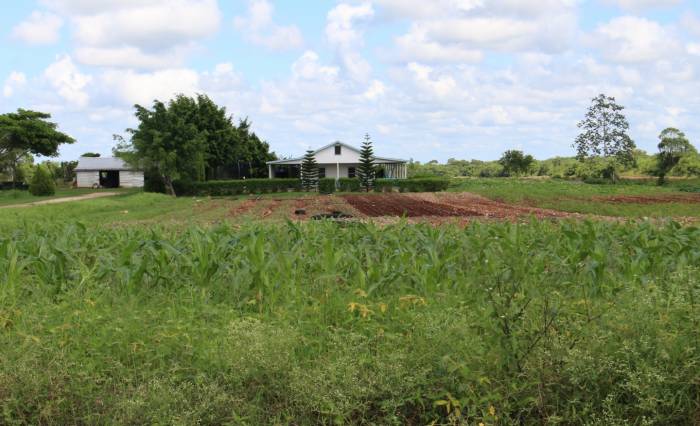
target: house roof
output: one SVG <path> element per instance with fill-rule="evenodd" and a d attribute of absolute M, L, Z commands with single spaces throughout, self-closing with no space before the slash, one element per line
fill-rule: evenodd
<path fill-rule="evenodd" d="M 78 165 L 74 171 L 123 171 L 134 170 L 135 168 L 130 166 L 120 158 L 112 157 L 80 157 Z"/>
<path fill-rule="evenodd" d="M 338 145 L 340 145 L 359 153 L 361 150 L 353 146 L 347 144 L 343 142 L 337 141 L 324 146 L 318 149 L 313 152 L 314 155 L 331 147 Z M 296 163 L 304 160 L 304 156 L 300 157 L 266 162 L 268 164 L 272 165 L 277 164 Z M 374 159 L 377 161 L 389 163 L 407 163 L 407 160 L 392 158 L 375 156 Z"/>

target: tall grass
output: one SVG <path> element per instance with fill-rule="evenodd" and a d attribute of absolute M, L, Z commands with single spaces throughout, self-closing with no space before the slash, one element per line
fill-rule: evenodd
<path fill-rule="evenodd" d="M 161 228 L 92 228 L 81 224 L 29 225 L 2 229 L 0 244 L 0 424 L 271 424 L 580 424 L 695 424 L 700 418 L 700 229 L 675 225 L 535 222 L 526 224 L 474 224 L 467 228 L 399 225 L 382 228 L 370 225 L 321 223 L 175 229 Z"/>

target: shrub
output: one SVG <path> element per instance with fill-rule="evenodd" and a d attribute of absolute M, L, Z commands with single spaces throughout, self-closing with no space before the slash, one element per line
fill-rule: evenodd
<path fill-rule="evenodd" d="M 337 190 L 340 192 L 358 192 L 362 190 L 361 181 L 357 178 L 340 178 L 337 183 Z"/>
<path fill-rule="evenodd" d="M 223 180 L 217 181 L 195 182 L 178 181 L 174 182 L 175 191 L 177 195 L 186 196 L 225 196 L 245 194 L 255 194 L 281 192 L 285 192 L 290 190 L 297 191 L 301 191 L 301 181 L 298 179 L 248 179 L 246 180 Z"/>
<path fill-rule="evenodd" d="M 318 191 L 322 194 L 331 194 L 336 191 L 335 190 L 335 179 L 331 178 L 322 178 L 318 180 Z"/>
<path fill-rule="evenodd" d="M 51 196 L 55 194 L 56 190 L 56 185 L 49 171 L 44 166 L 38 165 L 31 181 L 29 188 L 30 193 L 35 196 Z"/>
<path fill-rule="evenodd" d="M 397 190 L 400 192 L 438 192 L 446 190 L 449 186 L 449 179 L 443 178 L 423 178 L 419 179 L 407 179 L 403 180 L 395 179 L 380 179 L 375 182 L 375 190 L 379 192 L 384 192 Z"/>

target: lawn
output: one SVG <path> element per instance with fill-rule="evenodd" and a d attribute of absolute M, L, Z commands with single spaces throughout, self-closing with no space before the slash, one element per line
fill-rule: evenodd
<path fill-rule="evenodd" d="M 99 192 L 128 192 L 132 190 L 120 189 L 111 189 L 107 190 L 103 189 L 81 188 L 71 188 L 61 187 L 57 189 L 55 196 L 34 196 L 27 191 L 11 190 L 4 190 L 0 191 L 0 206 L 23 204 L 61 198 L 71 197 L 89 194 Z"/>
<path fill-rule="evenodd" d="M 700 193 L 700 181 L 696 180 L 674 181 L 666 186 L 658 186 L 652 181 L 629 181 L 614 185 L 588 184 L 582 182 L 550 179 L 519 179 L 499 178 L 483 179 L 455 179 L 449 191 L 458 192 L 473 192 L 496 200 L 514 204 L 526 204 L 532 206 L 572 212 L 610 216 L 617 216 L 638 218 L 643 217 L 700 217 L 700 210 L 697 203 L 666 202 L 632 203 L 613 202 L 596 199 L 597 197 L 626 196 L 640 196 L 653 197 L 671 195 L 689 196 L 692 190 Z"/>

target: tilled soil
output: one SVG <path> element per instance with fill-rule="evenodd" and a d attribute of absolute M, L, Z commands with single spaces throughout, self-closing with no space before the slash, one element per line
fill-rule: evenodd
<path fill-rule="evenodd" d="M 479 216 L 487 218 L 502 219 L 515 219 L 524 217 L 533 216 L 539 219 L 554 218 L 580 218 L 584 216 L 580 214 L 526 206 L 522 205 L 514 205 L 488 199 L 479 195 L 468 193 L 418 193 L 410 196 L 449 205 L 467 208 L 477 212 Z"/>
<path fill-rule="evenodd" d="M 482 216 L 479 212 L 461 206 L 457 206 L 439 203 L 407 195 L 397 194 L 381 194 L 377 195 L 349 195 L 343 196 L 344 200 L 365 215 L 371 217 L 395 216 L 416 217 L 463 217 Z"/>
<path fill-rule="evenodd" d="M 659 195 L 633 196 L 620 195 L 599 197 L 593 197 L 592 200 L 605 202 L 616 203 L 645 204 L 672 203 L 682 203 L 689 204 L 700 203 L 700 194 L 690 193 L 689 194 Z"/>

